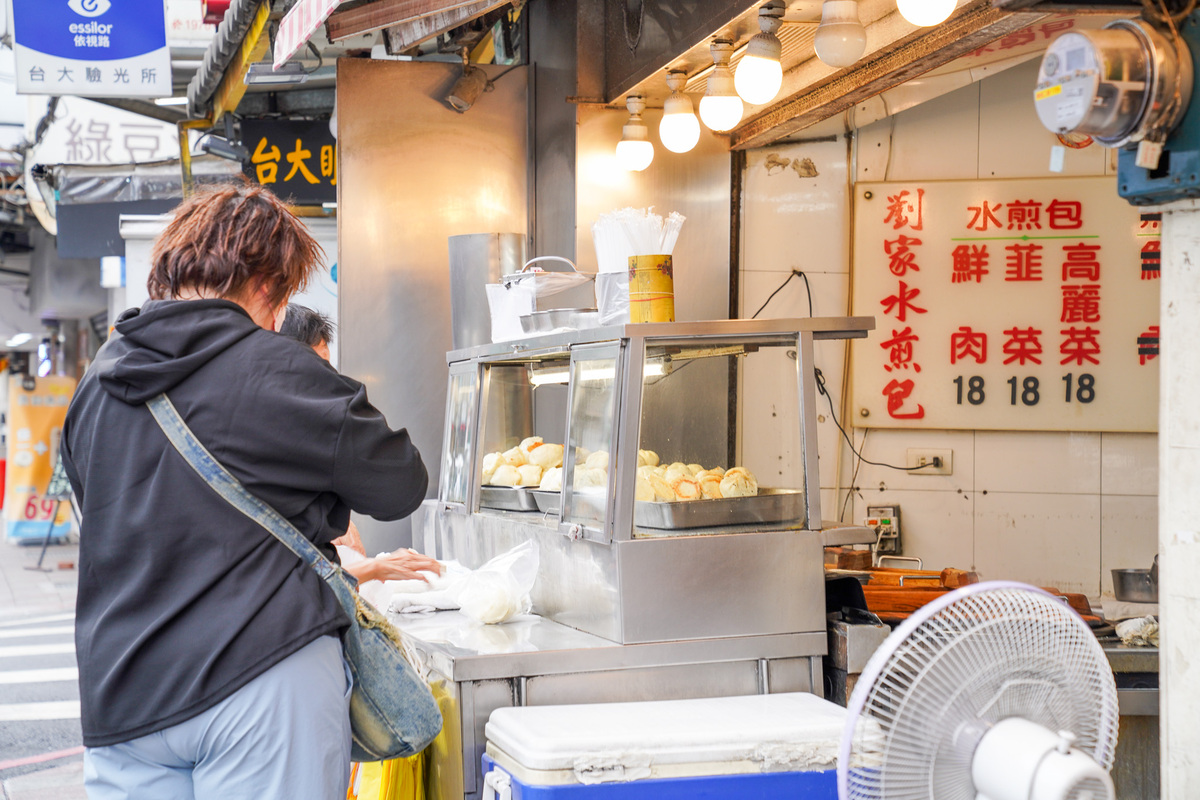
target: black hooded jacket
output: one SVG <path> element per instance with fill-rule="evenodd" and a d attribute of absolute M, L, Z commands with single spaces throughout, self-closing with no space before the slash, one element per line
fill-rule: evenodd
<path fill-rule="evenodd" d="M 247 519 L 207 486 L 168 441 L 143 403 L 165 391 L 199 440 L 253 494 L 275 508 L 328 555 L 337 558 L 330 542 L 346 531 L 351 509 L 385 520 L 403 518 L 420 505 L 428 485 L 425 467 L 405 431 L 393 431 L 367 399 L 362 384 L 339 374 L 307 346 L 258 327 L 241 307 L 224 300 L 154 301 L 124 314 L 77 389 L 63 431 L 63 460 L 82 512 L 76 630 L 84 744 L 92 747 L 116 744 L 177 724 L 203 712 L 319 636 L 338 633 L 349 623 L 333 594 L 313 572 L 264 529 Z"/>

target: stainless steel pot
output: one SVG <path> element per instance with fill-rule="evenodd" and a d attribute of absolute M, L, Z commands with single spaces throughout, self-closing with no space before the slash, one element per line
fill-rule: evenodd
<path fill-rule="evenodd" d="M 1119 601 L 1154 603 L 1158 603 L 1158 590 L 1157 559 L 1156 555 L 1154 566 L 1150 569 L 1111 569 L 1115 596 Z"/>

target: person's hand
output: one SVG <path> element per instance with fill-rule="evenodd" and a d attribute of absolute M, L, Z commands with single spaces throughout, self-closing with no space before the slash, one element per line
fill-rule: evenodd
<path fill-rule="evenodd" d="M 428 581 L 428 577 L 422 572 L 432 572 L 438 575 L 443 573 L 442 565 L 434 558 L 418 553 L 410 549 L 402 549 L 370 560 L 371 579 L 380 580 L 417 580 Z"/>

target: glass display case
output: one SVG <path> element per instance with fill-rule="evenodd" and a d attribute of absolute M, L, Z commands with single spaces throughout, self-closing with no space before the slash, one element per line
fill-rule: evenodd
<path fill-rule="evenodd" d="M 635 325 L 568 333 L 452 354 L 441 501 L 465 513 L 522 513 L 534 524 L 556 529 L 570 537 L 602 542 L 634 538 L 739 533 L 775 529 L 820 529 L 821 519 L 815 443 L 816 397 L 813 359 L 813 340 L 865 335 L 871 320 L 837 318 L 820 320 L 748 321 Z"/>

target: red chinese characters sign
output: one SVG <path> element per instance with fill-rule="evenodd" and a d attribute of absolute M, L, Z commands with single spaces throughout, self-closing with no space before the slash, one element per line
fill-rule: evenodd
<path fill-rule="evenodd" d="M 854 315 L 875 315 L 878 329 L 853 345 L 855 423 L 862 427 L 909 427 L 970 429 L 1154 431 L 1157 419 L 1158 287 L 1161 270 L 1158 214 L 1140 211 L 1119 198 L 1111 177 L 1037 180 L 859 184 L 855 215 Z"/>

